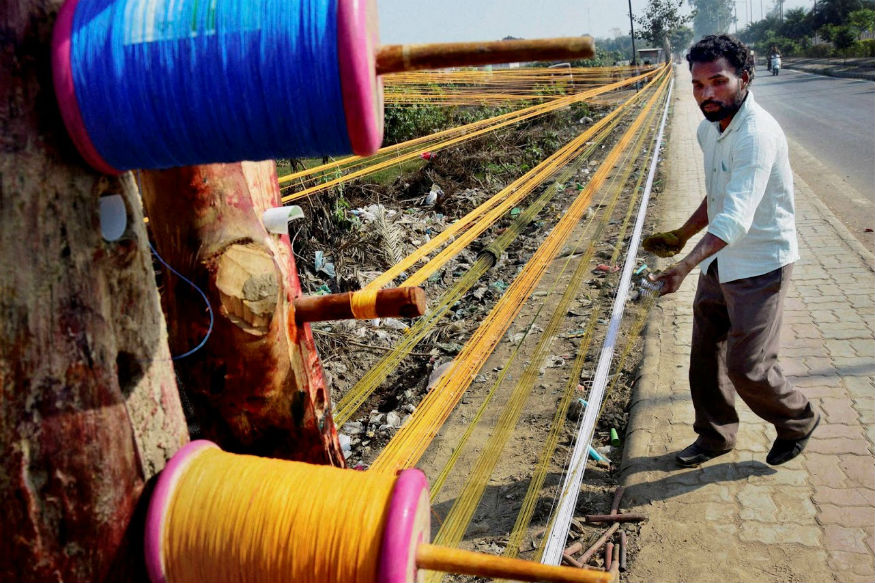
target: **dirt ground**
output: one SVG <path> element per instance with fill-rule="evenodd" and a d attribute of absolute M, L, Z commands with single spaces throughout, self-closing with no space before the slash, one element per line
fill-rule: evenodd
<path fill-rule="evenodd" d="M 383 183 L 361 181 L 310 203 L 309 213 L 323 217 L 293 236 L 304 291 L 357 289 L 391 264 L 393 255 L 407 252 L 497 191 L 608 111 L 603 105 L 590 108 L 575 107 L 507 131 L 501 131 L 443 152 Z M 590 317 L 599 309 L 599 321 L 579 381 L 581 399 L 593 375 L 620 274 L 594 270 L 613 257 L 619 230 L 630 206 L 621 199 L 599 237 L 591 264 L 549 350 L 521 416 L 496 465 L 461 546 L 498 555 L 503 552 L 559 400 L 568 382 L 568 371 Z M 367 402 L 339 431 L 349 439 L 348 464 L 366 469 L 427 392 L 435 377 L 452 359 L 580 191 L 623 128 L 622 124 L 500 259 Z M 577 257 L 589 241 L 583 236 L 585 219 L 555 261 L 418 464 L 433 483 L 477 412 L 483 398 L 505 367 L 509 368 L 433 504 L 433 535 L 450 509 L 489 438 L 516 382 L 520 377 L 559 296 L 563 293 Z M 629 350 L 605 400 L 592 443 L 612 461 L 611 465 L 588 463 L 569 544 L 578 539 L 586 549 L 607 527 L 583 524 L 584 514 L 608 513 L 617 484 L 616 470 L 622 457 L 622 446 L 611 447 L 610 431 L 613 427 L 622 439 L 627 424 L 630 391 L 640 359 L 641 341 L 630 327 L 641 318 L 645 306 L 630 300 L 618 351 Z M 395 344 L 411 321 L 325 322 L 312 327 L 335 402 Z M 582 407 L 574 400 L 519 556 L 532 559 L 561 485 L 564 463 L 571 451 Z M 430 301 L 437 297 L 476 260 L 477 252 L 513 221 L 513 213 L 494 226 L 424 285 Z M 610 179 L 592 200 L 590 217 L 606 209 Z M 317 269 L 316 252 L 334 266 L 334 278 Z M 443 192 L 434 206 L 421 204 L 435 184 Z M 601 556 L 595 556 L 588 565 L 602 566 Z M 541 191 L 537 191 L 520 205 L 524 208 Z M 634 561 L 634 545 L 630 545 L 629 560 Z M 623 525 L 633 535 L 635 524 Z M 627 185 L 622 196 L 628 197 L 632 189 Z"/>

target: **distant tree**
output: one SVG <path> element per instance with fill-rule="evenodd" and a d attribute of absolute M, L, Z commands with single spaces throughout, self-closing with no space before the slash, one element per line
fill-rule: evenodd
<path fill-rule="evenodd" d="M 863 9 L 875 9 L 875 0 L 818 0 L 816 11 L 814 14 L 814 28 L 818 29 L 827 24 L 841 25 L 849 23 L 849 15 L 853 12 Z"/>
<path fill-rule="evenodd" d="M 866 31 L 871 31 L 875 30 L 875 10 L 864 8 L 851 12 L 848 16 L 848 22 L 857 32 L 858 36 Z"/>
<path fill-rule="evenodd" d="M 687 26 L 681 26 L 673 31 L 669 39 L 673 51 L 679 53 L 683 53 L 692 43 L 694 36 L 693 29 Z"/>
<path fill-rule="evenodd" d="M 734 22 L 733 10 L 734 4 L 734 0 L 688 0 L 689 4 L 693 7 L 693 29 L 695 37 L 701 37 L 706 35 L 728 33 L 731 24 Z"/>
<path fill-rule="evenodd" d="M 852 47 L 857 40 L 857 34 L 851 26 L 847 25 L 842 25 L 835 27 L 832 41 L 837 50 L 844 51 Z"/>
<path fill-rule="evenodd" d="M 640 27 L 635 32 L 637 37 L 645 40 L 657 47 L 662 47 L 666 41 L 669 41 L 674 32 L 685 25 L 689 17 L 681 14 L 680 9 L 683 0 L 649 0 L 645 14 L 633 17 Z"/>
<path fill-rule="evenodd" d="M 813 23 L 807 11 L 803 8 L 795 8 L 785 12 L 784 16 L 784 20 L 779 27 L 779 34 L 785 37 L 796 40 L 805 38 L 813 32 Z"/>

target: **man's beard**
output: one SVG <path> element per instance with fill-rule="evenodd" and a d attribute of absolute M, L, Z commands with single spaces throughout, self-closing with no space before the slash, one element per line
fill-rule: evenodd
<path fill-rule="evenodd" d="M 746 97 L 747 93 L 739 91 L 734 97 L 732 103 L 726 104 L 712 100 L 708 100 L 700 104 L 700 108 L 707 120 L 711 122 L 718 122 L 734 115 L 740 108 Z M 718 109 L 710 111 L 705 110 L 705 105 L 717 105 Z"/>

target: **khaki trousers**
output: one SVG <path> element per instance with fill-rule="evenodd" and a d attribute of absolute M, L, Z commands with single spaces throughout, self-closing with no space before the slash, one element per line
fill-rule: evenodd
<path fill-rule="evenodd" d="M 784 300 L 792 271 L 792 264 L 765 274 L 721 284 L 718 278 L 718 266 L 715 260 L 709 267 L 708 273 L 700 274 L 693 308 L 694 316 L 689 380 L 695 412 L 694 429 L 698 435 L 697 443 L 706 449 L 722 450 L 734 447 L 738 428 L 738 415 L 733 405 L 736 392 L 755 414 L 774 425 L 780 439 L 796 439 L 805 436 L 814 424 L 815 414 L 807 398 L 786 379 L 777 361 Z"/>

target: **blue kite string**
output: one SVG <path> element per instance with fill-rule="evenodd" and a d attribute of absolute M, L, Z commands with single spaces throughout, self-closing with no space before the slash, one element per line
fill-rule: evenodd
<path fill-rule="evenodd" d="M 183 354 L 171 357 L 172 360 L 178 360 L 194 354 L 204 346 L 211 335 L 214 325 L 214 315 L 210 301 L 204 291 L 195 283 L 168 264 L 160 255 L 150 241 L 148 241 L 149 246 L 152 253 L 163 266 L 197 291 L 204 301 L 208 313 L 210 318 L 208 329 L 204 336 L 198 345 Z M 136 172 L 138 190 L 142 193 L 142 187 L 140 173 Z"/>
<path fill-rule="evenodd" d="M 80 0 L 74 17 L 71 45 L 71 62 L 77 99 L 85 127 L 98 153 L 115 169 L 160 168 L 211 163 L 349 153 L 351 149 L 343 106 L 337 42 L 337 0 Z"/>
<path fill-rule="evenodd" d="M 178 277 L 197 291 L 203 299 L 210 317 L 210 321 L 208 329 L 206 333 L 199 344 L 185 353 L 170 357 L 174 360 L 178 360 L 184 358 L 193 354 L 202 348 L 206 343 L 212 332 L 214 324 L 214 316 L 210 301 L 203 290 L 192 281 L 180 273 L 166 262 L 158 253 L 150 241 L 149 244 L 151 251 L 162 265 Z"/>

